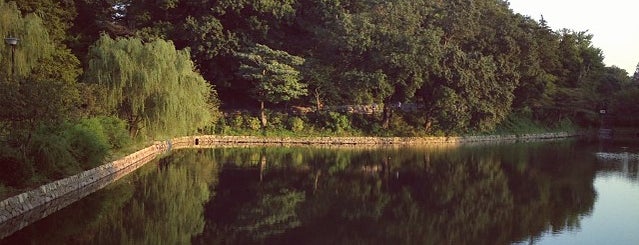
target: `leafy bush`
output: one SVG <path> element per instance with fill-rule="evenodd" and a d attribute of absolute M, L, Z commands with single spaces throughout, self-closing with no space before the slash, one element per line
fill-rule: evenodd
<path fill-rule="evenodd" d="M 287 126 L 289 126 L 288 123 L 289 121 L 287 120 L 288 116 L 288 114 L 279 112 L 272 112 L 267 115 L 268 121 L 268 128 L 271 129 L 280 130 L 288 128 Z"/>
<path fill-rule="evenodd" d="M 261 124 L 259 119 L 257 117 L 249 116 L 248 115 L 244 117 L 245 123 L 248 129 L 254 130 L 258 130 L 261 128 Z"/>
<path fill-rule="evenodd" d="M 502 134 L 519 134 L 532 133 L 545 132 L 549 130 L 548 128 L 536 122 L 531 119 L 531 114 L 524 112 L 519 113 L 513 113 L 507 117 L 504 121 L 499 124 L 495 130 L 495 133 Z"/>
<path fill-rule="evenodd" d="M 368 115 L 356 114 L 351 114 L 350 117 L 351 127 L 359 129 L 370 134 L 373 130 L 377 121 L 373 116 Z"/>
<path fill-rule="evenodd" d="M 203 131 L 201 131 L 205 134 L 225 134 L 229 127 L 230 128 L 227 124 L 227 118 L 224 116 L 220 116 L 217 120 L 210 125 L 204 127 Z"/>
<path fill-rule="evenodd" d="M 333 132 L 340 133 L 347 131 L 352 128 L 351 127 L 350 121 L 347 116 L 337 112 L 329 112 L 329 126 Z"/>
<path fill-rule="evenodd" d="M 68 125 L 63 132 L 64 137 L 68 143 L 69 149 L 68 149 L 78 163 L 84 168 L 98 166 L 106 156 L 110 149 L 109 139 L 99 118 L 92 118 L 90 119 L 85 119 L 76 124 Z"/>
<path fill-rule="evenodd" d="M 241 114 L 236 114 L 231 117 L 231 118 L 229 126 L 230 126 L 235 129 L 239 129 L 243 128 L 244 120 Z"/>
<path fill-rule="evenodd" d="M 119 149 L 131 143 L 125 123 L 117 118 L 107 117 L 98 117 L 79 120 L 75 122 L 68 122 L 52 125 L 41 125 L 32 132 L 13 132 L 8 137 L 7 143 L 0 148 L 0 165 L 5 171 L 0 172 L 0 181 L 10 186 L 18 186 L 28 183 L 32 178 L 57 179 L 74 174 L 82 170 L 91 168 L 100 165 L 112 149 Z M 17 149 L 24 149 L 24 154 L 20 153 Z"/>
<path fill-rule="evenodd" d="M 128 146 L 132 143 L 127 128 L 126 122 L 118 118 L 114 117 L 97 117 L 102 127 L 103 133 L 107 138 L 111 149 L 117 150 Z"/>
<path fill-rule="evenodd" d="M 61 131 L 59 127 L 40 127 L 32 136 L 32 140 L 28 146 L 28 155 L 31 156 L 36 170 L 36 174 L 44 177 L 61 178 L 65 176 L 76 172 L 80 170 L 79 163 L 71 152 L 71 148 L 66 138 L 61 136 Z"/>
<path fill-rule="evenodd" d="M 301 132 L 304 128 L 304 122 L 301 118 L 297 117 L 291 117 L 289 120 L 289 129 L 294 132 Z"/>
<path fill-rule="evenodd" d="M 415 127 L 413 127 L 407 123 L 401 115 L 396 115 L 391 118 L 390 124 L 389 126 L 393 135 L 396 136 L 404 137 L 415 136 L 418 134 Z"/>

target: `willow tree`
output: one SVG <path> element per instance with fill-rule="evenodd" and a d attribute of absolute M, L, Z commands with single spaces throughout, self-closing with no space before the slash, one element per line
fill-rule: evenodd
<path fill-rule="evenodd" d="M 18 9 L 14 2 L 6 3 L 0 0 L 0 34 L 3 38 L 12 37 L 17 38 L 17 44 L 11 46 L 4 41 L 0 42 L 0 103 L 3 108 L 0 112 L 0 119 L 4 126 L 9 126 L 12 131 L 25 131 L 27 137 L 37 124 L 55 121 L 68 117 L 78 97 L 78 91 L 76 85 L 76 79 L 80 73 L 79 62 L 63 44 L 55 42 L 47 32 L 47 28 L 39 17 L 34 14 L 23 15 Z"/>
<path fill-rule="evenodd" d="M 217 98 L 214 89 L 196 72 L 188 50 L 176 50 L 172 42 L 161 40 L 145 43 L 136 38 L 119 38 L 114 40 L 107 36 L 103 36 L 89 49 L 89 63 L 85 78 L 88 83 L 97 83 L 106 90 L 105 106 L 122 119 L 127 121 L 131 135 L 135 136 L 140 134 L 151 137 L 165 137 L 191 133 L 204 126 L 212 120 L 212 112 L 215 108 L 212 102 Z"/>
<path fill-rule="evenodd" d="M 3 0 L 0 0 L 0 34 L 3 38 L 13 37 L 18 38 L 18 44 L 13 48 L 3 40 L 0 44 L 0 65 L 5 69 L 1 69 L 3 80 L 9 77 L 24 77 L 35 67 L 39 65 L 37 61 L 42 58 L 50 56 L 53 52 L 55 47 L 50 39 L 42 20 L 35 14 L 22 15 L 14 2 L 5 3 Z M 12 75 L 12 67 L 14 72 Z"/>
<path fill-rule="evenodd" d="M 301 76 L 298 67 L 302 65 L 305 60 L 300 57 L 288 54 L 287 52 L 279 50 L 274 50 L 264 45 L 257 44 L 246 53 L 237 53 L 242 63 L 239 70 L 239 74 L 243 77 L 254 82 L 251 91 L 254 98 L 260 102 L 260 116 L 262 127 L 266 127 L 266 119 L 264 106 L 264 102 L 278 103 L 295 99 L 307 94 L 307 85 L 301 82 Z"/>

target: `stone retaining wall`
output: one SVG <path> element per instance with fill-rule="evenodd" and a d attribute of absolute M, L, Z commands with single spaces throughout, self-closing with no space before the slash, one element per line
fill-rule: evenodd
<path fill-rule="evenodd" d="M 401 145 L 467 143 L 493 141 L 520 141 L 565 138 L 575 136 L 567 133 L 546 133 L 539 134 L 492 136 L 440 137 L 305 137 L 301 138 L 283 137 L 229 136 L 220 136 L 210 135 L 182 137 L 164 141 L 159 141 L 150 146 L 118 160 L 100 166 L 66 178 L 49 183 L 27 192 L 8 198 L 0 203 L 0 238 L 7 236 L 20 229 L 94 192 L 132 172 L 159 155 L 172 149 L 212 147 L 218 145 L 247 144 L 283 144 L 326 145 Z"/>
<path fill-rule="evenodd" d="M 297 144 L 320 145 L 346 145 L 350 144 L 357 145 L 409 145 L 451 143 L 468 143 L 479 142 L 502 141 L 523 141 L 545 139 L 555 139 L 572 137 L 576 135 L 563 132 L 557 133 L 529 134 L 518 135 L 488 136 L 439 137 L 270 137 L 248 136 L 217 136 L 213 135 L 195 136 L 184 137 L 173 139 L 173 148 L 177 148 L 204 147 L 212 145 L 227 144 Z M 197 146 L 194 144 L 196 139 L 199 141 Z"/>
<path fill-rule="evenodd" d="M 166 144 L 162 142 L 156 142 L 155 144 L 120 159 L 83 172 L 75 175 L 46 184 L 27 192 L 8 198 L 0 203 L 0 238 L 7 236 L 33 222 L 45 217 L 54 212 L 96 191 L 128 174 L 156 157 L 167 150 Z"/>

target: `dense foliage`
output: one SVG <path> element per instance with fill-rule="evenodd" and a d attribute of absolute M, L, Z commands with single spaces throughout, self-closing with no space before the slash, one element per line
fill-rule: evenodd
<path fill-rule="evenodd" d="M 590 126 L 598 123 L 597 113 L 622 86 L 631 86 L 627 75 L 617 68 L 605 67 L 601 50 L 591 45 L 592 36 L 586 32 L 567 30 L 552 31 L 543 19 L 539 21 L 514 13 L 504 0 L 462 0 L 448 1 L 404 0 L 382 1 L 347 0 L 317 1 L 304 0 L 276 1 L 244 1 L 230 0 L 197 2 L 189 1 L 115 1 L 120 8 L 107 9 L 100 4 L 79 0 L 80 4 L 94 6 L 99 13 L 93 23 L 75 23 L 81 25 L 108 22 L 100 28 L 112 35 L 137 36 L 147 40 L 170 39 L 180 48 L 191 48 L 195 63 L 207 81 L 215 85 L 225 108 L 248 108 L 263 100 L 279 109 L 292 105 L 312 106 L 319 110 L 326 106 L 384 104 L 384 110 L 370 119 L 378 121 L 381 127 L 392 130 L 397 103 L 413 104 L 416 113 L 400 118 L 418 131 L 451 133 L 490 132 L 514 113 L 548 125 L 570 120 L 582 126 Z M 255 94 L 265 83 L 254 83 L 256 76 L 246 74 L 247 55 L 260 47 L 275 50 L 303 58 L 307 61 L 299 70 L 302 78 L 299 82 L 308 86 L 309 94 L 289 102 L 281 96 L 271 100 Z"/>

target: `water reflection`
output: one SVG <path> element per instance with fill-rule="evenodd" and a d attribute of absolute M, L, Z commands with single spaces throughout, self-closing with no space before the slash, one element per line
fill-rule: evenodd
<path fill-rule="evenodd" d="M 601 172 L 609 175 L 615 175 L 626 178 L 634 182 L 639 182 L 639 146 L 638 142 L 626 142 L 604 141 L 599 144 L 599 150 L 596 154 L 599 167 Z"/>
<path fill-rule="evenodd" d="M 591 215 L 597 196 L 592 183 L 599 167 L 592 145 L 564 141 L 560 142 L 482 146 L 368 149 L 322 149 L 306 147 L 227 148 L 177 151 L 155 164 L 149 164 L 133 175 L 15 234 L 2 243 L 37 243 L 178 244 L 192 243 L 199 244 L 396 244 L 506 244 L 522 241 L 533 241 L 549 231 L 579 230 L 582 218 Z"/>
<path fill-rule="evenodd" d="M 578 229 L 581 217 L 590 214 L 596 195 L 592 185 L 596 170 L 593 154 L 584 154 L 571 142 L 524 145 L 480 146 L 450 149 L 325 150 L 299 148 L 229 149 L 214 149 L 218 162 L 226 163 L 217 190 L 218 198 L 207 204 L 207 221 L 205 232 L 193 241 L 204 244 L 214 240 L 218 243 L 237 243 L 366 244 L 503 244 L 533 238 L 548 230 Z M 237 224 L 245 214 L 247 205 L 264 211 L 253 220 L 253 227 L 265 227 L 258 235 L 246 234 Z M 281 193 L 305 193 L 305 198 L 288 198 L 289 203 L 266 207 L 254 204 L 267 197 Z M 259 226 L 270 222 L 271 226 Z"/>
<path fill-rule="evenodd" d="M 206 155 L 189 152 L 177 152 L 155 163 L 150 163 L 112 185 L 87 197 L 48 217 L 25 228 L 2 241 L 3 244 L 188 244 L 193 236 L 202 232 L 205 224 L 203 205 L 213 197 L 209 187 L 216 186 L 218 174 L 218 166 Z"/>

